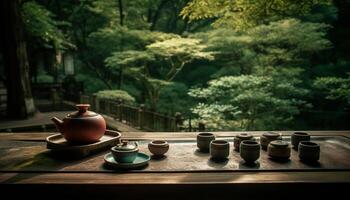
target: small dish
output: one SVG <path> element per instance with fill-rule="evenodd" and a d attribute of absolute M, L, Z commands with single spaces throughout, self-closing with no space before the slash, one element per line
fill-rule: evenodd
<path fill-rule="evenodd" d="M 139 152 L 137 155 L 135 160 L 131 163 L 119 163 L 116 161 L 115 160 L 112 154 L 113 153 L 109 153 L 104 156 L 104 160 L 107 165 L 114 168 L 121 169 L 137 169 L 147 165 L 151 157 L 146 154 Z"/>

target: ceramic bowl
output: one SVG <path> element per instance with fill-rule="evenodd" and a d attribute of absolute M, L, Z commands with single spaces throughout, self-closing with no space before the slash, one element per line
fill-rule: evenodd
<path fill-rule="evenodd" d="M 169 149 L 169 145 L 166 141 L 162 140 L 153 140 L 155 141 L 151 141 L 148 145 L 148 148 L 151 153 L 156 156 L 163 156 Z"/>
<path fill-rule="evenodd" d="M 209 152 L 210 145 L 211 141 L 215 140 L 215 135 L 213 133 L 209 133 L 205 132 L 203 133 L 199 133 L 197 136 L 197 147 L 198 147 L 200 151 L 205 152 Z"/>
<path fill-rule="evenodd" d="M 245 140 L 255 140 L 253 136 L 254 135 L 252 135 L 248 133 L 242 133 L 240 134 L 235 137 L 234 138 L 234 150 L 239 151 L 240 149 L 240 143 Z"/>
<path fill-rule="evenodd" d="M 310 135 L 308 133 L 304 132 L 294 132 L 291 136 L 291 143 L 293 147 L 293 148 L 298 149 L 298 145 L 300 141 L 310 141 Z"/>
<path fill-rule="evenodd" d="M 305 162 L 316 162 L 319 160 L 320 156 L 320 148 L 319 144 L 313 142 L 307 141 L 302 141 L 299 143 L 298 150 L 299 159 Z"/>
<path fill-rule="evenodd" d="M 290 158 L 291 152 L 291 148 L 288 142 L 280 140 L 274 140 L 276 141 L 271 141 L 268 146 L 267 150 L 269 157 L 273 158 L 271 159 L 282 160 L 287 160 Z"/>
<path fill-rule="evenodd" d="M 240 143 L 240 155 L 243 160 L 248 163 L 254 163 L 260 156 L 260 145 L 258 142 L 250 140 L 245 140 Z"/>
<path fill-rule="evenodd" d="M 282 136 L 278 133 L 274 132 L 266 132 L 268 133 L 263 133 L 263 134 L 260 138 L 260 142 L 262 149 L 266 150 L 268 145 L 271 141 L 278 140 L 282 140 Z"/>
<path fill-rule="evenodd" d="M 230 147 L 229 142 L 228 142 L 225 140 L 212 140 L 210 144 L 210 154 L 213 159 L 221 160 L 226 159 L 229 155 Z"/>

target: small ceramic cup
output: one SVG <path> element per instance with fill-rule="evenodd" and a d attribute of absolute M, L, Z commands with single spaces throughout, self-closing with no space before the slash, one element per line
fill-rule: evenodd
<path fill-rule="evenodd" d="M 313 142 L 307 141 L 301 141 L 299 144 L 298 149 L 298 153 L 300 160 L 310 163 L 319 161 L 320 156 L 320 148 L 319 144 Z"/>
<path fill-rule="evenodd" d="M 293 147 L 293 148 L 297 150 L 298 148 L 299 142 L 302 141 L 310 141 L 310 135 L 308 133 L 304 132 L 294 132 L 291 136 L 291 143 Z"/>
<path fill-rule="evenodd" d="M 250 140 L 245 140 L 240 143 L 240 155 L 243 160 L 248 163 L 254 163 L 260 156 L 260 145 L 258 142 Z"/>
<path fill-rule="evenodd" d="M 209 152 L 210 144 L 212 140 L 215 140 L 215 135 L 212 133 L 202 132 L 204 133 L 199 133 L 197 136 L 197 147 L 198 147 L 200 151 L 205 152 Z"/>
<path fill-rule="evenodd" d="M 210 154 L 212 158 L 212 159 L 219 160 L 223 160 L 227 158 L 229 156 L 230 148 L 229 142 L 228 142 L 225 140 L 212 140 L 210 144 Z"/>
<path fill-rule="evenodd" d="M 234 138 L 234 150 L 239 151 L 240 149 L 240 143 L 245 140 L 255 140 L 253 136 L 254 135 L 252 135 L 248 133 L 242 133 L 240 134 L 235 137 Z"/>
<path fill-rule="evenodd" d="M 151 153 L 155 156 L 160 157 L 164 155 L 169 149 L 169 145 L 166 141 L 162 140 L 153 140 L 155 141 L 151 141 L 148 145 L 148 148 Z"/>
<path fill-rule="evenodd" d="M 282 136 L 278 133 L 274 132 L 265 132 L 267 133 L 263 133 L 263 134 L 260 138 L 260 142 L 262 149 L 267 150 L 267 147 L 270 142 L 276 140 L 282 140 Z"/>
<path fill-rule="evenodd" d="M 269 143 L 267 150 L 269 157 L 276 160 L 287 160 L 290 158 L 291 152 L 291 148 L 288 142 L 280 140 L 274 140 Z"/>
<path fill-rule="evenodd" d="M 111 152 L 115 160 L 119 163 L 131 163 L 135 160 L 137 156 L 139 151 L 136 141 L 134 145 L 130 144 L 128 144 L 128 141 L 122 141 L 122 143 L 115 146 L 111 148 Z"/>

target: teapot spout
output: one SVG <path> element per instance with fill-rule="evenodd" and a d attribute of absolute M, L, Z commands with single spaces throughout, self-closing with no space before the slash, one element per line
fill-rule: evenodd
<path fill-rule="evenodd" d="M 63 133 L 63 121 L 57 118 L 58 117 L 54 117 L 50 119 L 55 123 L 56 127 L 60 133 Z"/>

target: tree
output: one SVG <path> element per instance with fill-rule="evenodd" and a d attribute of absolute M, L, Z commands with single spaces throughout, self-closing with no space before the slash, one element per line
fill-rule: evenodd
<path fill-rule="evenodd" d="M 3 32 L 2 41 L 2 47 L 6 77 L 7 99 L 7 116 L 10 118 L 26 118 L 31 116 L 35 113 L 35 108 L 30 86 L 28 57 L 27 56 L 26 43 L 24 39 L 24 34 L 22 29 L 23 25 L 20 13 L 21 0 L 14 0 L 12 1 L 1 1 L 1 8 L 2 18 L 4 23 L 2 27 Z"/>
<path fill-rule="evenodd" d="M 113 69 L 117 69 L 121 67 L 126 68 L 124 72 L 142 83 L 146 90 L 148 95 L 148 99 L 151 105 L 151 109 L 156 110 L 160 93 L 164 87 L 171 84 L 171 82 L 187 63 L 189 63 L 196 59 L 213 59 L 212 52 L 206 52 L 203 50 L 207 47 L 200 43 L 198 39 L 182 38 L 178 36 L 174 36 L 173 38 L 161 41 L 158 41 L 146 46 L 146 50 L 142 51 L 132 50 L 120 52 L 116 52 L 110 57 L 106 58 L 106 65 Z"/>
<path fill-rule="evenodd" d="M 279 20 L 287 17 L 298 16 L 303 16 L 309 13 L 315 5 L 325 4 L 329 4 L 331 0 L 318 0 L 314 1 L 302 0 L 303 1 L 285 0 L 274 1 L 258 0 L 251 1 L 243 0 L 237 0 L 233 1 L 229 0 L 191 0 L 182 11 L 181 14 L 184 18 L 187 18 L 192 21 L 193 20 L 211 18 L 215 19 L 214 24 L 216 26 L 221 26 L 236 29 L 243 29 L 266 23 L 272 21 Z"/>
<path fill-rule="evenodd" d="M 346 102 L 349 107 L 350 103 L 350 75 L 349 73 L 347 78 L 333 77 L 318 77 L 314 82 L 314 87 L 317 89 L 321 90 L 327 95 L 326 98 L 332 100 L 342 100 Z"/>
<path fill-rule="evenodd" d="M 284 73 L 284 78 L 278 78 L 281 76 L 261 76 L 251 75 L 229 76 L 223 77 L 210 81 L 208 87 L 204 88 L 199 88 L 190 90 L 189 95 L 198 99 L 200 103 L 192 109 L 192 112 L 198 116 L 197 121 L 203 122 L 209 128 L 232 130 L 253 130 L 274 129 L 279 128 L 291 121 L 295 115 L 299 113 L 299 106 L 307 106 L 305 101 L 300 100 L 300 97 L 307 95 L 307 91 L 297 86 L 300 82 L 296 76 L 302 71 L 291 73 L 286 70 L 278 74 Z"/>

